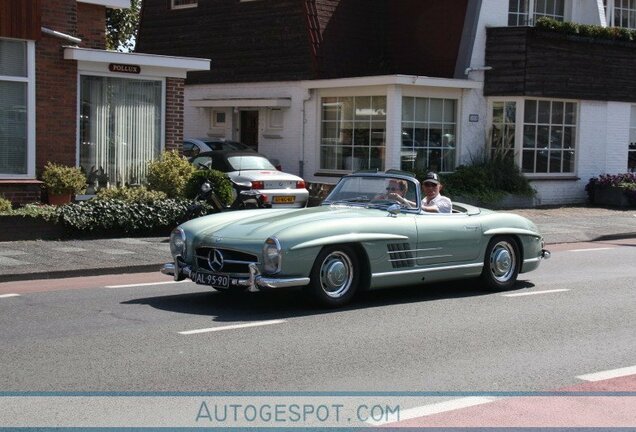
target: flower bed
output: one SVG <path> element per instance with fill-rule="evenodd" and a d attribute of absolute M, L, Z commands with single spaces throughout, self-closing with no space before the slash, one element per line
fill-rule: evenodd
<path fill-rule="evenodd" d="M 624 173 L 615 175 L 605 174 L 591 178 L 585 188 L 591 204 L 598 205 L 621 207 L 636 207 L 636 173 Z"/>

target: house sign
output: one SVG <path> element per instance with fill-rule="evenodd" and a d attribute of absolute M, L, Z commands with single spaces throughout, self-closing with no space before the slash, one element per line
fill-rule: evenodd
<path fill-rule="evenodd" d="M 112 72 L 128 73 L 139 74 L 140 72 L 140 66 L 136 65 L 118 64 L 114 63 L 110 63 L 109 66 L 109 70 Z"/>

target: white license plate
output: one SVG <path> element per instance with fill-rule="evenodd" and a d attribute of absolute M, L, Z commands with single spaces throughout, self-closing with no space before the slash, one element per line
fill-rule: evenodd
<path fill-rule="evenodd" d="M 295 203 L 295 196 L 274 196 L 273 199 L 273 203 L 280 204 L 291 204 Z"/>
<path fill-rule="evenodd" d="M 229 276 L 222 274 L 214 274 L 202 273 L 196 272 L 193 281 L 198 284 L 208 285 L 217 288 L 229 288 Z"/>

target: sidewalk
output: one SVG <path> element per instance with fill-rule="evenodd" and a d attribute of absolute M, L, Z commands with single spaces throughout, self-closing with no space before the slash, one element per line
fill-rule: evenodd
<path fill-rule="evenodd" d="M 133 238 L 55 241 L 26 241 L 0 242 L 0 283 L 15 280 L 26 280 L 140 272 L 159 271 L 161 265 L 171 260 L 168 239 L 164 237 L 155 238 Z M 564 207 L 549 209 L 530 209 L 508 210 L 528 218 L 537 224 L 547 244 L 602 240 L 615 238 L 636 237 L 636 210 L 609 209 L 581 207 Z"/>

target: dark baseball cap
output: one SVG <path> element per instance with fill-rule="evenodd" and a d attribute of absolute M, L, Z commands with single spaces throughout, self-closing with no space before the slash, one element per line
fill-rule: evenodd
<path fill-rule="evenodd" d="M 438 174 L 434 172 L 428 172 L 422 181 L 423 183 L 428 182 L 434 183 L 436 184 L 440 184 L 440 180 Z"/>

